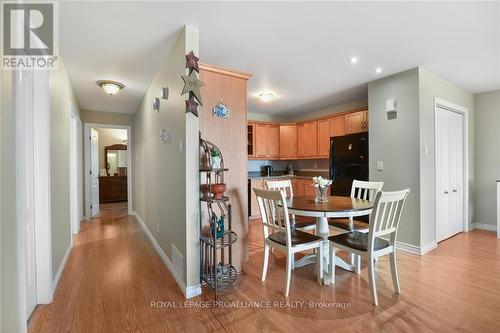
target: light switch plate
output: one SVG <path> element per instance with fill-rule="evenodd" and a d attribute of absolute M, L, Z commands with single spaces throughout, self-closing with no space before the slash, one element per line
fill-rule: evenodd
<path fill-rule="evenodd" d="M 383 161 L 377 161 L 376 168 L 377 166 L 377 171 L 383 171 L 384 165 Z"/>

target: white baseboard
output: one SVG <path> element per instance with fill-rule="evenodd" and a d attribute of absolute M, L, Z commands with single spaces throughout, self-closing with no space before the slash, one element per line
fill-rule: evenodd
<path fill-rule="evenodd" d="M 431 242 L 422 246 L 417 246 L 398 241 L 396 243 L 396 247 L 398 250 L 418 255 L 422 256 L 429 252 L 437 247 L 437 243 L 434 241 Z"/>
<path fill-rule="evenodd" d="M 429 252 L 436 248 L 437 248 L 437 242 L 433 241 L 429 243 L 421 246 L 420 250 L 420 254 L 423 255 L 424 255 Z"/>
<path fill-rule="evenodd" d="M 497 232 L 497 226 L 493 224 L 479 223 L 473 223 L 472 226 L 473 229 L 477 229 L 487 231 Z"/>
<path fill-rule="evenodd" d="M 402 251 L 418 255 L 421 255 L 421 250 L 419 246 L 416 246 L 411 244 L 403 243 L 405 242 L 396 241 L 396 249 Z"/>
<path fill-rule="evenodd" d="M 175 269 L 172 263 L 168 257 L 164 252 L 142 219 L 137 213 L 136 211 L 133 211 L 131 215 L 135 216 L 135 217 L 141 226 L 155 249 L 170 272 L 174 277 L 179 287 L 186 298 L 191 298 L 196 296 L 201 295 L 202 292 L 200 284 L 192 286 L 186 286 L 180 276 Z"/>
<path fill-rule="evenodd" d="M 59 267 L 55 276 L 53 280 L 52 287 L 52 293 L 54 294 L 56 290 L 61 277 L 72 249 L 72 245 L 70 243 L 70 245 L 67 249 L 65 254 Z"/>

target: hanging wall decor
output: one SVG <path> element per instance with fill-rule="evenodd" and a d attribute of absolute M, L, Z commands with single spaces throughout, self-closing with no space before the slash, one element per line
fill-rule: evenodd
<path fill-rule="evenodd" d="M 228 107 L 223 103 L 222 98 L 218 103 L 213 109 L 213 115 L 214 117 L 223 118 L 228 118 L 230 115 L 230 111 Z"/>
<path fill-rule="evenodd" d="M 193 94 L 196 98 L 200 105 L 203 105 L 201 96 L 200 89 L 205 84 L 203 82 L 199 80 L 195 71 L 190 71 L 192 72 L 188 75 L 183 75 L 182 78 L 185 84 L 181 93 L 181 95 L 183 95 L 188 92 Z"/>
<path fill-rule="evenodd" d="M 189 99 L 185 101 L 186 103 L 186 113 L 192 113 L 196 116 L 198 116 L 198 111 L 197 109 L 198 105 L 202 105 L 202 99 L 200 89 L 205 84 L 200 80 L 198 78 L 196 72 L 199 72 L 199 67 L 198 63 L 199 59 L 192 50 L 186 56 L 186 66 L 189 70 L 189 75 L 183 75 L 181 76 L 184 82 L 183 91 L 182 89 L 181 96 L 189 92 Z"/>
<path fill-rule="evenodd" d="M 197 108 L 199 104 L 196 102 L 192 95 L 191 93 L 189 99 L 185 101 L 186 105 L 186 113 L 191 113 L 196 116 L 198 117 L 198 112 Z"/>
<path fill-rule="evenodd" d="M 160 102 L 159 98 L 155 97 L 154 99 L 153 97 L 153 104 L 152 102 L 153 110 L 160 112 L 159 111 L 160 106 Z"/>
<path fill-rule="evenodd" d="M 186 55 L 186 68 L 188 68 L 191 70 L 189 71 L 194 70 L 197 72 L 199 72 L 199 66 L 198 64 L 199 58 L 195 56 L 193 51 L 190 51 L 190 53 Z"/>

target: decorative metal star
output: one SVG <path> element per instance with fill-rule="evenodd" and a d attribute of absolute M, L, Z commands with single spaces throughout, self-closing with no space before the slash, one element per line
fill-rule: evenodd
<path fill-rule="evenodd" d="M 186 68 L 193 69 L 197 71 L 195 72 L 199 72 L 199 66 L 198 64 L 199 58 L 195 56 L 194 52 L 192 51 L 190 51 L 190 53 L 186 55 Z"/>
<path fill-rule="evenodd" d="M 186 109 L 185 113 L 191 113 L 198 117 L 198 112 L 197 108 L 199 104 L 194 100 L 194 97 L 191 93 L 189 99 L 185 101 L 186 105 Z"/>
<path fill-rule="evenodd" d="M 188 75 L 182 75 L 182 78 L 185 84 L 181 93 L 181 95 L 184 95 L 185 93 L 192 92 L 198 101 L 200 105 L 203 105 L 201 96 L 200 89 L 205 84 L 203 82 L 199 80 L 195 72 L 193 71 Z"/>

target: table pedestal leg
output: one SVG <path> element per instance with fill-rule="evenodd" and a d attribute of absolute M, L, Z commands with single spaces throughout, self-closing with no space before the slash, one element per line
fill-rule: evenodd
<path fill-rule="evenodd" d="M 324 217 L 317 218 L 316 231 L 316 235 L 317 235 L 323 238 L 322 244 L 323 254 L 323 260 L 324 273 L 323 284 L 330 285 L 329 266 L 329 240 L 328 242 L 329 232 L 328 219 Z M 311 264 L 316 262 L 316 255 L 308 255 L 303 257 L 295 262 L 295 268 L 301 267 L 305 265 Z M 349 264 L 340 258 L 341 257 L 336 256 L 335 264 L 340 267 L 346 270 L 350 271 L 354 271 L 354 265 Z"/>

